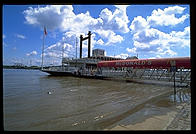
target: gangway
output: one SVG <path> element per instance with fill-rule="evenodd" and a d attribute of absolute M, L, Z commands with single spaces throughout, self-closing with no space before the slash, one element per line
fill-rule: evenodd
<path fill-rule="evenodd" d="M 123 78 L 127 80 L 154 80 L 172 82 L 174 81 L 174 76 L 176 82 L 183 83 L 190 85 L 191 79 L 191 70 L 190 57 L 181 57 L 179 58 L 170 58 L 150 59 L 138 59 L 120 60 L 106 61 L 102 61 L 98 62 L 97 66 L 99 71 L 103 76 L 108 77 L 116 77 Z"/>

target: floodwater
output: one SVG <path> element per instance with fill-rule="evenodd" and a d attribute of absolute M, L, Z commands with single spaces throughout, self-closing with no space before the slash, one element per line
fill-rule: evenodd
<path fill-rule="evenodd" d="M 139 122 L 150 116 L 164 114 L 174 109 L 173 106 L 180 102 L 190 100 L 190 89 L 183 88 L 177 95 L 174 102 L 173 87 L 160 85 L 135 83 L 131 82 L 112 80 L 104 80 L 69 77 L 48 76 L 48 74 L 37 70 L 3 69 L 3 112 L 4 130 L 42 130 L 46 131 L 71 130 L 102 130 L 113 127 L 119 123 L 132 124 Z"/>

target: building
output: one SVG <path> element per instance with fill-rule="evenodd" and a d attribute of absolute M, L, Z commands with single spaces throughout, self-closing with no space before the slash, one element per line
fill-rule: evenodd
<path fill-rule="evenodd" d="M 138 59 L 138 57 L 134 56 L 130 56 L 132 57 L 128 57 L 125 59 Z"/>
<path fill-rule="evenodd" d="M 105 56 L 105 50 L 101 49 L 94 49 L 92 52 L 92 56 L 94 57 Z"/>
<path fill-rule="evenodd" d="M 14 63 L 14 66 L 19 67 L 24 67 L 25 65 L 21 63 Z"/>

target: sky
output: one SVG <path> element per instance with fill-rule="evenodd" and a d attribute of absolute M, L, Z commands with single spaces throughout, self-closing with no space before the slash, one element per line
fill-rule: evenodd
<path fill-rule="evenodd" d="M 44 43 L 44 65 L 61 65 L 62 56 L 65 57 L 76 58 L 76 49 L 77 51 L 77 58 L 79 58 L 79 38 L 81 34 L 85 38 L 90 30 L 92 34 L 91 39 L 91 56 L 93 49 L 104 49 L 106 52 L 106 56 L 125 58 L 132 56 L 138 56 L 139 59 L 148 58 L 158 58 L 181 57 L 190 57 L 190 6 L 181 4 L 177 5 L 107 5 L 102 5 L 3 5 L 3 28 L 2 32 L 3 60 L 3 65 L 12 65 L 16 63 L 21 63 L 28 66 L 34 65 L 41 66 L 42 48 Z M 87 57 L 87 40 L 83 42 L 82 57 Z M 46 29 L 48 35 L 44 35 L 44 26 Z"/>

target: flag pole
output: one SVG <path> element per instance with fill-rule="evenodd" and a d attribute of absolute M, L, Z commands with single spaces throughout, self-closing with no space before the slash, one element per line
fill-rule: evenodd
<path fill-rule="evenodd" d="M 41 70 L 43 70 L 43 62 L 44 54 L 43 56 L 44 52 L 44 41 L 45 35 L 45 31 L 43 33 L 43 39 L 42 52 L 42 61 Z M 45 30 L 45 26 L 44 25 L 44 30 Z"/>

